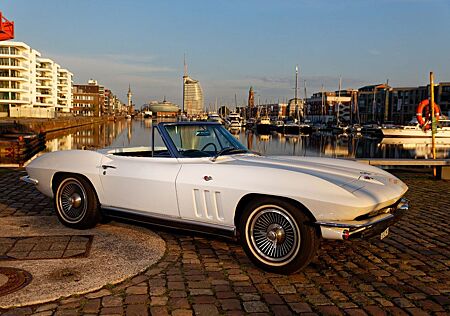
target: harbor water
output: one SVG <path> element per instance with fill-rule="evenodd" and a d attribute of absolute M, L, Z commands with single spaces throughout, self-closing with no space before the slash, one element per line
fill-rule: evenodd
<path fill-rule="evenodd" d="M 243 129 L 231 131 L 234 136 L 250 149 L 265 155 L 321 156 L 326 157 L 359 158 L 394 158 L 431 159 L 431 140 L 415 138 L 379 138 L 360 135 L 333 135 L 329 133 L 317 132 L 310 135 L 285 135 L 274 132 L 268 135 L 262 135 Z M 133 120 L 120 120 L 116 122 L 109 121 L 99 124 L 89 125 L 47 134 L 46 149 L 38 154 L 58 150 L 112 148 L 117 147 L 151 146 L 152 125 L 158 123 L 149 119 L 137 119 Z M 439 140 L 437 142 L 437 158 L 450 158 L 450 139 Z"/>

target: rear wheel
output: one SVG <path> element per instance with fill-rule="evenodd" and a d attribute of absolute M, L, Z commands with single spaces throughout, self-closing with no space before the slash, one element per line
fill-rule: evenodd
<path fill-rule="evenodd" d="M 94 227 L 101 219 L 101 215 L 96 195 L 92 186 L 87 180 L 79 176 L 74 175 L 62 178 L 57 185 L 56 189 L 54 202 L 59 220 L 66 226 L 78 229 L 85 229 Z"/>
<path fill-rule="evenodd" d="M 309 219 L 302 210 L 285 201 L 272 198 L 264 198 L 249 204 L 244 210 L 239 226 L 239 230 L 243 247 L 247 254 L 254 264 L 267 271 L 284 274 L 292 273 L 308 265 L 314 256 L 317 250 L 319 242 L 319 238 L 314 228 L 309 223 Z"/>

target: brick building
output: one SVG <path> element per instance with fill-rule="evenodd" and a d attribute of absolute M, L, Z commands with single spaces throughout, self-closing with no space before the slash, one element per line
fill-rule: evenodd
<path fill-rule="evenodd" d="M 102 115 L 102 113 L 104 106 L 104 88 L 102 93 L 102 90 L 95 80 L 89 80 L 88 84 L 74 84 L 72 94 L 73 94 L 72 111 L 75 115 L 84 116 L 93 116 L 97 117 Z"/>

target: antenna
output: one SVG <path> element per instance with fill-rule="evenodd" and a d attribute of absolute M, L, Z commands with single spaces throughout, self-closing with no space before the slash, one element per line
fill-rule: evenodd
<path fill-rule="evenodd" d="M 184 52 L 184 76 L 186 77 L 188 74 L 188 70 L 186 60 L 186 55 Z"/>
<path fill-rule="evenodd" d="M 296 65 L 296 70 L 295 85 L 295 103 L 297 106 L 297 99 L 298 83 L 298 65 Z"/>
<path fill-rule="evenodd" d="M 306 113 L 307 111 L 307 93 L 306 80 L 304 80 L 304 103 L 303 101 L 304 109 L 304 115 L 308 114 Z"/>

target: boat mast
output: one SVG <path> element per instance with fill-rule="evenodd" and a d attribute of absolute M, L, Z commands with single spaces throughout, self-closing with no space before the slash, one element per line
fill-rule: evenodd
<path fill-rule="evenodd" d="M 389 116 L 389 88 L 388 90 L 389 79 L 387 79 L 385 89 L 385 109 L 384 118 L 384 122 L 385 124 L 387 120 L 388 122 Z"/>
<path fill-rule="evenodd" d="M 324 102 L 324 97 L 325 99 L 324 92 L 324 86 L 322 83 L 321 90 L 321 113 L 323 117 L 325 115 Z"/>
<path fill-rule="evenodd" d="M 341 75 L 339 78 L 339 85 L 338 96 L 337 111 L 337 125 L 339 125 L 339 116 L 340 100 L 341 84 Z"/>
<path fill-rule="evenodd" d="M 354 103 L 356 108 L 357 122 L 359 124 L 361 124 L 359 108 L 357 93 L 358 92 L 354 93 Z"/>
<path fill-rule="evenodd" d="M 295 82 L 295 93 L 294 95 L 295 105 L 297 120 L 299 119 L 298 100 L 297 102 L 298 93 L 297 95 L 298 89 L 298 65 L 296 65 Z"/>
<path fill-rule="evenodd" d="M 304 99 L 303 104 L 304 116 L 306 116 L 307 112 L 307 108 L 306 103 L 307 99 L 307 95 L 306 80 L 304 80 Z"/>
<path fill-rule="evenodd" d="M 186 55 L 184 52 L 184 68 L 183 85 L 183 96 L 182 109 L 182 113 L 184 113 L 185 107 L 185 85 L 188 74 L 187 73 Z"/>

